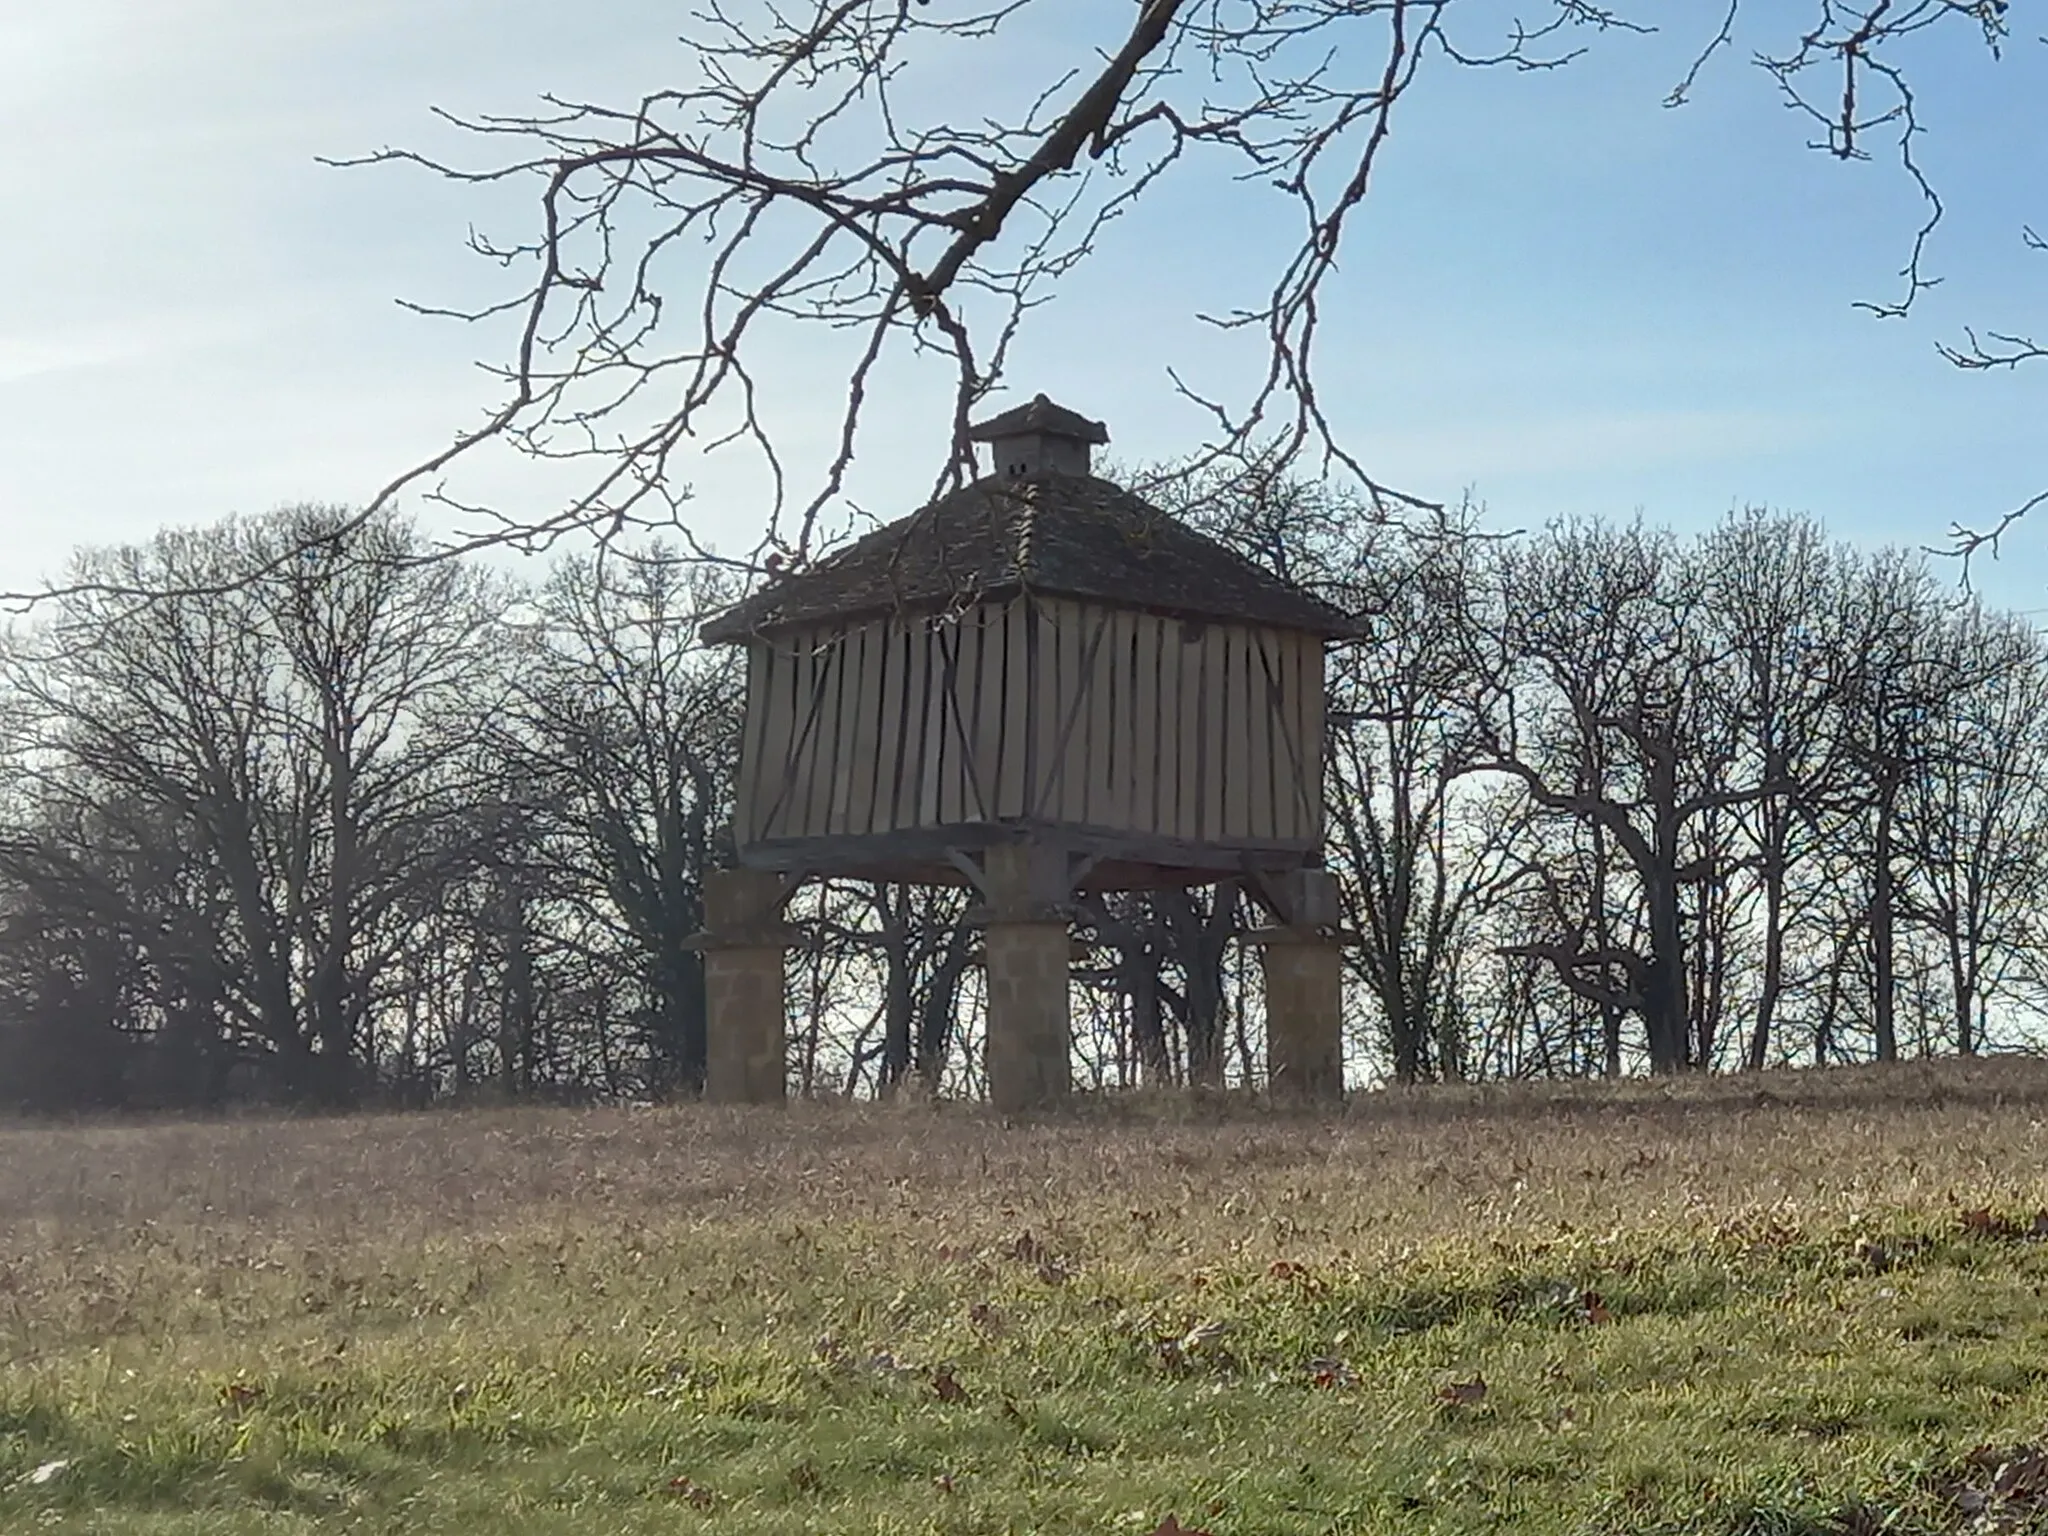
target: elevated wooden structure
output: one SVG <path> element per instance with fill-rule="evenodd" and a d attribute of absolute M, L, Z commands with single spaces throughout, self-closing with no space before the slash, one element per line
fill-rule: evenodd
<path fill-rule="evenodd" d="M 1352 619 L 1090 471 L 1090 449 L 1108 441 L 1104 427 L 1040 397 L 976 427 L 996 471 L 808 568 L 774 581 L 705 627 L 704 640 L 747 647 L 747 700 L 734 833 L 742 869 L 779 880 L 749 887 L 768 906 L 806 877 L 841 876 L 977 886 L 989 932 L 991 1094 L 1004 1105 L 1037 1102 L 1065 1090 L 1066 926 L 1079 893 L 1197 883 L 1245 874 L 1292 936 L 1327 934 L 1335 906 L 1321 880 L 1324 644 L 1358 633 Z M 733 932 L 767 932 L 769 913 L 728 915 Z"/>

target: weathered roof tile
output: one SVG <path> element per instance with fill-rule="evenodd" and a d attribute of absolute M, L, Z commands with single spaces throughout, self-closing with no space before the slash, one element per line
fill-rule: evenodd
<path fill-rule="evenodd" d="M 1041 473 L 1015 479 L 987 478 L 968 485 L 803 570 L 776 579 L 703 627 L 702 638 L 711 643 L 740 641 L 753 634 L 873 616 L 896 609 L 928 611 L 1004 597 L 1026 590 L 1199 619 L 1243 621 L 1337 638 L 1362 632 L 1355 620 L 1111 482 L 1090 476 Z"/>
<path fill-rule="evenodd" d="M 970 440 L 988 442 L 1029 433 L 1065 437 L 1093 445 L 1107 445 L 1109 436 L 1106 425 L 1059 405 L 1041 392 L 1029 402 L 970 427 L 967 434 Z"/>

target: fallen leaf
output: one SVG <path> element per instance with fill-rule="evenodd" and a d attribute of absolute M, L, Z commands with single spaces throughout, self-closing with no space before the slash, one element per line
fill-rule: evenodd
<path fill-rule="evenodd" d="M 669 1495 L 682 1500 L 699 1509 L 708 1509 L 716 1503 L 716 1493 L 686 1476 L 678 1476 L 671 1479 L 665 1488 Z"/>
<path fill-rule="evenodd" d="M 1308 1363 L 1311 1385 L 1320 1389 L 1350 1388 L 1357 1385 L 1356 1373 L 1340 1358 L 1331 1355 L 1312 1358 Z"/>
<path fill-rule="evenodd" d="M 219 1392 L 220 1401 L 225 1405 L 238 1410 L 246 1410 L 261 1402 L 265 1393 L 261 1386 L 238 1381 L 223 1385 Z"/>
<path fill-rule="evenodd" d="M 1004 1329 L 1003 1319 L 995 1307 L 985 1301 L 974 1303 L 970 1308 L 968 1315 L 970 1322 L 980 1329 L 992 1336 L 1000 1335 Z"/>
<path fill-rule="evenodd" d="M 1988 1482 L 1967 1477 L 1949 1480 L 1941 1490 L 1961 1512 L 1995 1521 L 1994 1530 L 2035 1529 L 2041 1514 L 2048 1509 L 2048 1450 L 2035 1443 L 2006 1447 L 1979 1444 L 1962 1459 L 1963 1468 Z"/>
<path fill-rule="evenodd" d="M 2015 1239 L 2028 1235 L 2028 1230 L 2012 1219 L 1996 1215 L 1989 1207 L 1965 1210 L 1960 1217 L 1963 1229 L 1972 1235 L 2004 1239 Z"/>
<path fill-rule="evenodd" d="M 1450 1383 L 1439 1389 L 1437 1396 L 1443 1402 L 1457 1406 L 1468 1406 L 1475 1405 L 1484 1400 L 1488 1391 L 1487 1385 L 1482 1376 L 1476 1374 L 1470 1381 Z"/>
<path fill-rule="evenodd" d="M 968 1398 L 968 1392 L 958 1381 L 949 1367 L 939 1367 L 932 1373 L 932 1384 L 935 1394 L 942 1403 L 964 1403 Z"/>
<path fill-rule="evenodd" d="M 1858 1241 L 1855 1247 L 1855 1256 L 1875 1274 L 1887 1273 L 1896 1266 L 1896 1258 L 1891 1249 L 1880 1243 L 1865 1239 Z"/>
<path fill-rule="evenodd" d="M 2036 1447 L 2019 1448 L 1998 1468 L 1994 1478 L 1994 1488 L 2001 1497 L 2009 1500 L 2024 1499 L 2038 1501 L 2048 1492 L 2048 1453 Z"/>
<path fill-rule="evenodd" d="M 1209 1536 L 1208 1532 L 1181 1525 L 1174 1514 L 1169 1513 L 1150 1535 L 1153 1536 Z"/>

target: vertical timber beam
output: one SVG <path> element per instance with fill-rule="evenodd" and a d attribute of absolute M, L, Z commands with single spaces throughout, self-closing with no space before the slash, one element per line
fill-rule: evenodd
<path fill-rule="evenodd" d="M 985 940 L 987 995 L 986 1069 L 991 1105 L 1002 1113 L 1044 1107 L 1063 1101 L 1070 1088 L 1069 920 L 1065 910 L 1067 883 L 1065 852 L 1032 844 L 991 846 L 984 859 L 984 890 L 988 901 Z"/>
<path fill-rule="evenodd" d="M 1282 921 L 1279 926 L 1254 931 L 1249 938 L 1260 946 L 1266 1009 L 1268 1087 L 1274 1098 L 1300 1102 L 1339 1103 L 1343 1093 L 1342 1040 L 1342 939 L 1334 932 L 1338 916 L 1335 883 L 1321 870 L 1300 870 L 1272 883 Z"/>
<path fill-rule="evenodd" d="M 776 1103 L 786 1099 L 786 999 L 785 962 L 790 932 L 779 916 L 787 893 L 782 875 L 767 871 L 732 869 L 706 872 L 704 890 L 706 932 L 694 942 L 704 953 L 707 1012 L 707 1100 L 724 1104 Z"/>

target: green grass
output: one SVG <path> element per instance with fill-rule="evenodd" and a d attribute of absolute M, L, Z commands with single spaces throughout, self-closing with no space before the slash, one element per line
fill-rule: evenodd
<path fill-rule="evenodd" d="M 1386 1100 L 1331 1126 L 1231 1114 L 1212 1124 L 1106 1117 L 1007 1129 L 974 1115 L 800 1108 L 786 1115 L 495 1113 L 406 1120 L 6 1132 L 0 1147 L 0 1530 L 101 1532 L 1128 1532 L 1148 1536 L 1168 1512 L 1220 1535 L 1247 1532 L 1787 1532 L 2006 1529 L 2041 1515 L 2023 1488 L 1972 1524 L 1972 1447 L 2032 1445 L 2048 1430 L 2048 1244 L 1966 1223 L 1982 1204 L 2026 1222 L 2048 1198 L 2047 1081 L 2023 1089 L 1840 1103 L 1598 1101 Z M 1451 1404 L 1441 1390 L 1478 1376 L 1484 1399 Z"/>

